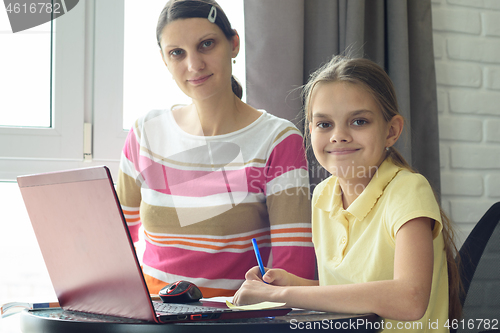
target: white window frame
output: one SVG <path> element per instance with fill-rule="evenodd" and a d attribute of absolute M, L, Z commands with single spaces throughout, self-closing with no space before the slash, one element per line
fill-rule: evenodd
<path fill-rule="evenodd" d="M 109 68 L 104 67 L 107 63 L 97 61 L 94 70 L 94 58 L 102 57 L 109 61 L 109 49 L 113 50 L 118 59 L 123 59 L 123 22 L 120 31 L 114 29 L 101 39 L 100 35 L 94 42 L 94 20 L 98 28 L 103 25 L 104 17 L 112 11 L 109 19 L 123 21 L 123 2 L 119 0 L 109 0 L 97 2 L 99 4 L 106 3 L 100 14 L 101 21 L 95 20 L 95 0 L 82 1 L 69 12 L 56 19 L 55 28 L 53 104 L 54 109 L 51 128 L 9 127 L 0 127 L 0 180 L 15 180 L 18 175 L 29 174 L 101 165 L 108 165 L 116 177 L 120 152 L 127 134 L 122 128 L 120 83 L 107 86 L 93 84 L 103 78 L 115 76 L 119 79 L 123 74 L 123 61 Z M 97 148 L 92 160 L 84 162 L 84 123 L 95 123 L 91 135 L 95 138 L 85 138 L 92 141 L 92 146 Z M 110 130 L 119 128 L 113 146 L 109 139 Z M 121 35 L 112 46 L 107 44 L 115 32 Z M 93 50 L 103 46 L 108 48 L 94 55 Z M 116 12 L 117 8 L 122 8 L 121 14 Z M 94 111 L 94 105 L 100 106 Z"/>
<path fill-rule="evenodd" d="M 95 159 L 110 162 L 115 162 L 119 159 L 128 131 L 123 129 L 123 86 L 124 54 L 124 18 L 125 10 L 124 1 L 120 0 L 95 1 L 95 36 L 99 36 L 95 39 L 94 76 L 94 128 L 94 144 L 93 155 Z"/>
<path fill-rule="evenodd" d="M 53 171 L 56 160 L 69 163 L 76 160 L 80 160 L 83 152 L 83 110 L 84 106 L 83 93 L 83 82 L 80 78 L 84 76 L 84 54 L 85 40 L 84 35 L 85 5 L 74 7 L 71 13 L 71 17 L 64 15 L 58 18 L 56 25 L 54 56 L 58 66 L 54 66 L 53 105 L 55 110 L 52 120 L 52 128 L 38 128 L 6 127 L 0 128 L 0 179 L 9 180 L 15 179 L 17 175 L 36 172 Z M 7 112 L 18 112 L 15 110 L 7 110 Z M 25 97 L 29 99 L 29 91 Z M 43 108 L 49 109 L 45 104 Z"/>

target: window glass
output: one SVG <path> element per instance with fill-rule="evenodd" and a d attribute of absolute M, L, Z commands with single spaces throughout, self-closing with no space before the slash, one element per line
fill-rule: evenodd
<path fill-rule="evenodd" d="M 45 127 L 51 127 L 51 22 L 23 31 L 13 34 L 6 10 L 0 10 L 0 45 L 2 45 L 2 52 L 0 52 L 0 89 L 3 93 L 0 99 L 0 109 L 2 113 L 0 120 L 0 126 Z"/>
<path fill-rule="evenodd" d="M 153 109 L 164 109 L 176 104 L 189 104 L 190 100 L 177 86 L 167 69 L 162 60 L 156 38 L 156 26 L 159 15 L 167 0 L 149 0 L 146 7 L 145 2 L 133 0 L 125 0 L 124 74 L 123 129 L 130 129 L 134 121 L 143 114 Z M 233 73 L 241 83 L 245 83 L 245 64 L 243 0 L 218 0 L 219 5 L 223 8 L 233 27 L 237 30 L 240 37 L 241 45 L 239 54 L 233 67 Z"/>

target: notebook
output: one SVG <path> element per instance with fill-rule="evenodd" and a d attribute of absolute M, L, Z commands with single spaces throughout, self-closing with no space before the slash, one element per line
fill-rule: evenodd
<path fill-rule="evenodd" d="M 18 177 L 18 184 L 52 283 L 61 307 L 65 310 L 129 318 L 159 323 L 208 320 L 265 317 L 285 315 L 291 308 L 278 308 L 259 310 L 233 310 L 228 308 L 225 303 L 205 301 L 185 304 L 175 304 L 183 310 L 154 310 L 161 302 L 152 301 L 116 194 L 109 169 L 104 166 Z"/>

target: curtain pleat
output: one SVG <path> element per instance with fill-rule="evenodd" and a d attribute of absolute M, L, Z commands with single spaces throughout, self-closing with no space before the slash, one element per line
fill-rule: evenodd
<path fill-rule="evenodd" d="M 439 194 L 440 186 L 439 138 L 437 116 L 437 99 L 432 36 L 431 0 L 245 0 L 245 22 L 247 51 L 247 101 L 252 106 L 265 109 L 272 114 L 291 120 L 303 129 L 302 105 L 298 88 L 306 82 L 312 72 L 336 54 L 348 53 L 352 56 L 369 58 L 384 68 L 394 82 L 401 112 L 405 119 L 406 130 L 396 146 L 411 165 L 426 177 Z M 312 156 L 310 162 L 312 187 L 327 176 L 326 172 L 320 170 Z"/>

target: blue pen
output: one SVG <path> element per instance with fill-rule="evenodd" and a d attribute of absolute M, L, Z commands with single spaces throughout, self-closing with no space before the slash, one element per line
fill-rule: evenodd
<path fill-rule="evenodd" d="M 260 270 L 262 277 L 266 274 L 264 267 L 260 253 L 257 243 L 257 242 L 255 238 L 253 238 L 252 241 L 253 246 L 256 257 Z"/>

